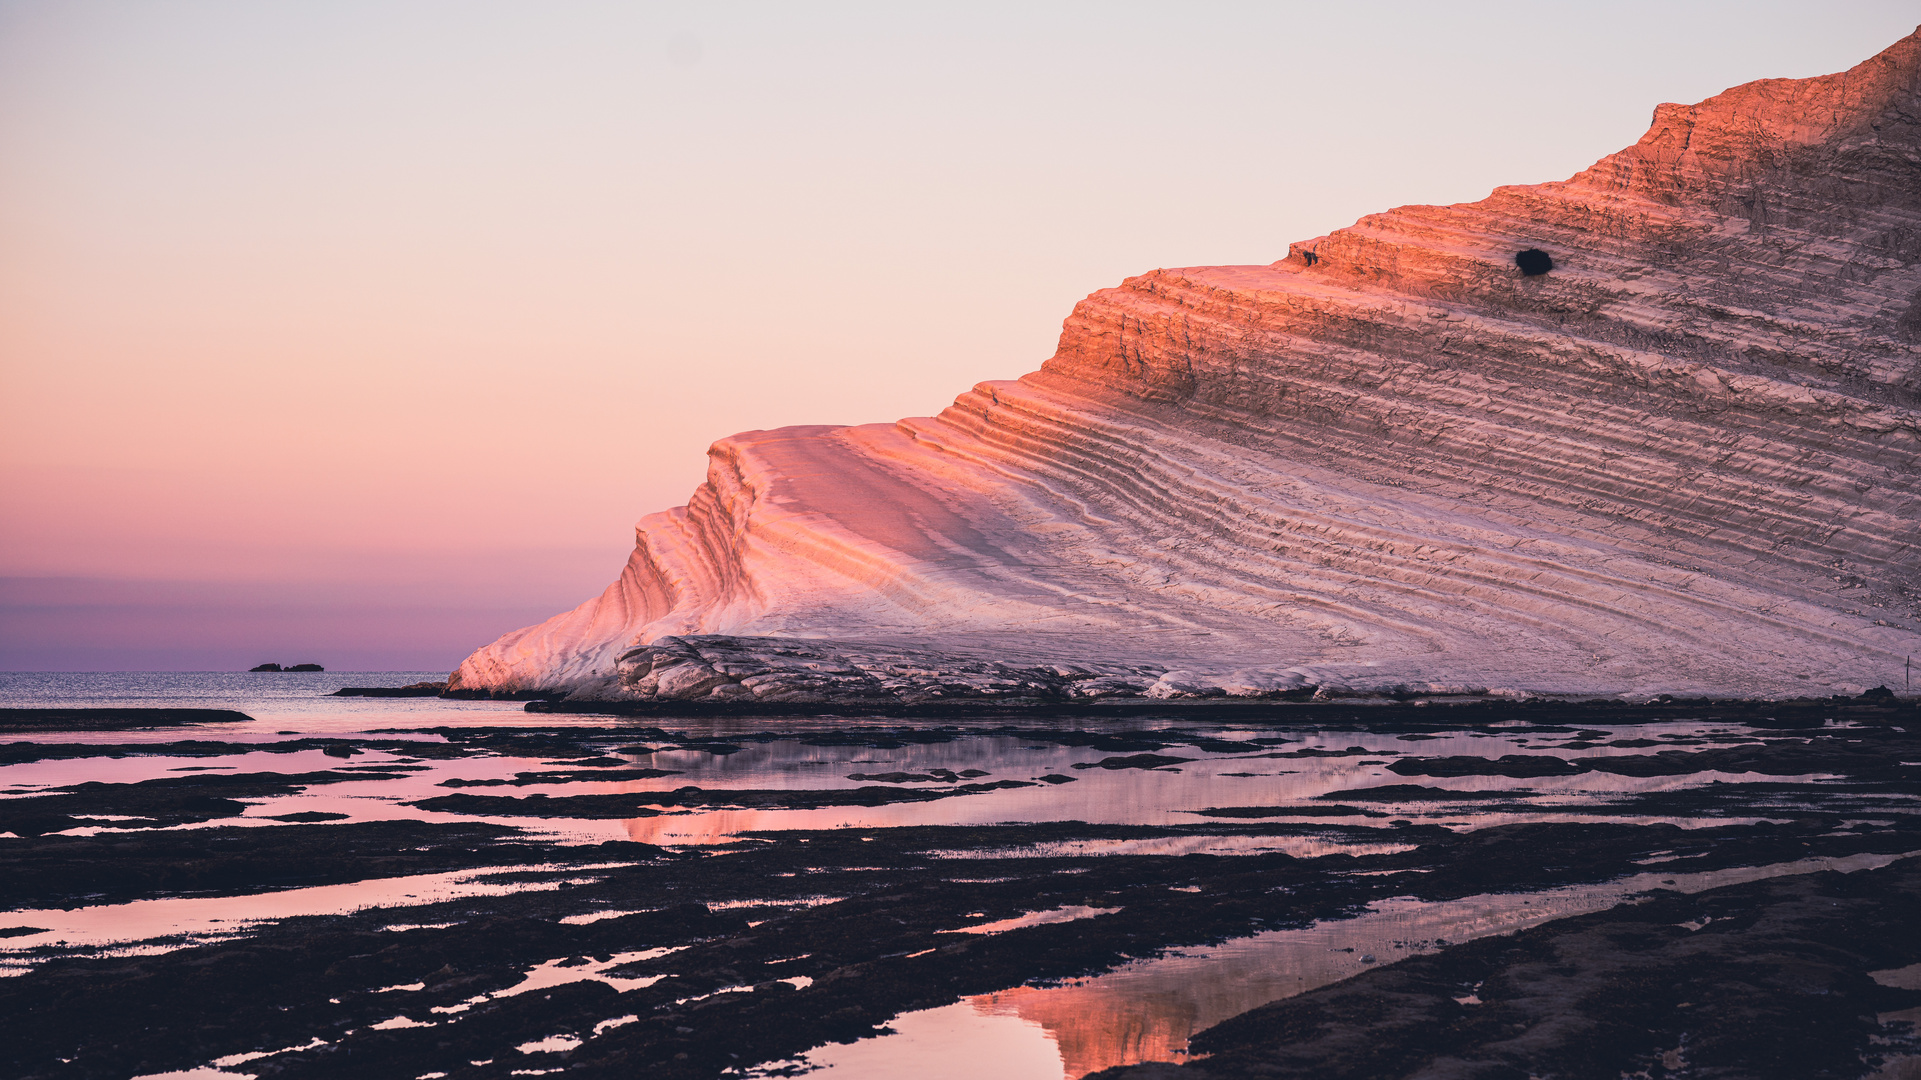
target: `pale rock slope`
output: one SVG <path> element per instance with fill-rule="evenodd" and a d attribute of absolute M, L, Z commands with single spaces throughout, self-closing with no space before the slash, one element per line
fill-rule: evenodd
<path fill-rule="evenodd" d="M 457 689 L 506 692 L 569 690 L 588 699 L 914 701 L 957 696 L 1262 695 L 1304 686 L 1634 694 L 1806 695 L 1901 684 L 1903 660 L 1921 645 L 1921 30 L 1852 70 L 1822 78 L 1750 82 L 1694 106 L 1661 105 L 1640 142 L 1564 182 L 1504 188 L 1471 205 L 1403 207 L 1300 244 L 1274 265 L 1160 269 L 1087 297 L 1067 318 L 1056 355 L 1020 381 L 980 383 L 937 417 L 861 426 L 748 431 L 713 445 L 708 478 L 686 506 L 645 517 L 623 575 L 597 599 L 478 650 L 453 675 Z M 1514 255 L 1531 247 L 1552 255 L 1552 273 L 1523 276 Z"/>

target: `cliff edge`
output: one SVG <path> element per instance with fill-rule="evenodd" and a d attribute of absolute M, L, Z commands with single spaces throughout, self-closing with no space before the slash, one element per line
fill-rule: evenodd
<path fill-rule="evenodd" d="M 1852 70 L 1819 78 L 1749 82 L 1693 106 L 1661 104 L 1641 141 L 1563 182 L 1502 188 L 1474 204 L 1401 207 L 1291 248 L 1273 265 L 1160 269 L 1086 297 L 1066 320 L 1057 352 L 1036 374 L 976 386 L 938 416 L 872 425 L 749 431 L 713 444 L 707 480 L 684 506 L 644 518 L 622 576 L 595 600 L 479 649 L 450 678 L 456 691 L 563 691 L 599 700 L 923 701 L 943 698 L 1264 695 L 1312 685 L 1381 689 L 1806 696 L 1901 684 L 1903 659 L 1921 649 L 1921 29 Z"/>

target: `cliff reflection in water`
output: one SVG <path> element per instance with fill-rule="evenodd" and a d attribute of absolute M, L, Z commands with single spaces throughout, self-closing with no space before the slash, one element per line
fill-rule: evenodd
<path fill-rule="evenodd" d="M 1753 776 L 1712 772 L 1642 776 L 1593 771 L 1523 778 L 1501 775 L 1398 775 L 1388 766 L 1405 755 L 1497 758 L 1504 754 L 1553 752 L 1518 734 L 1463 730 L 1424 736 L 1418 744 L 1380 731 L 1288 732 L 1295 737 L 1233 753 L 1178 744 L 1161 751 L 1174 764 L 1157 767 L 1095 767 L 1117 754 L 1082 747 L 1040 744 L 1004 735 L 961 735 L 948 742 L 883 750 L 820 748 L 784 738 L 750 744 L 727 755 L 664 748 L 634 762 L 672 770 L 672 775 L 600 784 L 533 785 L 525 793 L 662 795 L 690 786 L 701 789 L 703 806 L 661 805 L 663 813 L 626 820 L 625 833 L 634 841 L 673 846 L 726 844 L 749 832 L 1075 821 L 1100 825 L 1218 826 L 1228 833 L 1259 823 L 1388 832 L 1388 820 L 1399 817 L 1474 828 L 1575 816 L 1588 821 L 1625 796 L 1753 780 Z M 808 802 L 812 793 L 874 787 L 939 798 L 863 804 L 788 807 L 755 802 L 769 798 Z M 1282 850 L 1305 857 L 1354 848 L 1323 837 L 1303 848 L 1300 838 L 1243 838 L 1232 850 Z M 1645 753 L 1642 728 L 1619 725 L 1611 733 L 1628 741 L 1627 747 L 1585 743 L 1561 756 L 1612 757 Z M 1412 795 L 1420 789 L 1523 797 L 1468 811 L 1457 801 Z M 930 774 L 972 771 L 981 783 L 1013 782 L 1021 786 L 957 793 Z M 1413 784 L 1408 797 L 1383 803 L 1354 789 Z M 1697 727 L 1672 725 L 1661 731 L 1663 746 L 1700 736 Z M 1286 808 L 1277 815 L 1233 812 L 1238 808 Z M 1125 853 L 1179 854 L 1166 838 L 1156 850 Z M 1651 822 L 1624 805 L 1622 820 Z M 1368 812 L 1337 804 L 1357 797 Z M 1088 850 L 1048 854 L 1108 854 L 1122 851 Z M 1242 743 L 1252 732 L 1222 733 Z M 1662 818 L 1688 827 L 1691 819 Z M 916 779 L 882 780 L 878 774 Z M 733 790 L 742 802 L 728 806 Z"/>
<path fill-rule="evenodd" d="M 1876 868 L 1910 856 L 1866 854 L 1696 873 L 1645 873 L 1602 884 L 1573 886 L 1526 894 L 1490 894 L 1440 902 L 1394 899 L 1378 902 L 1356 918 L 1320 922 L 1302 929 L 1273 931 L 1121 966 L 1101 975 L 1054 987 L 1023 986 L 970 998 L 959 1004 L 900 1016 L 889 1024 L 898 1034 L 812 1051 L 804 1059 L 833 1080 L 881 1080 L 899 1075 L 938 1075 L 937 1058 L 979 1038 L 1029 1045 L 1024 1071 L 997 1074 L 1008 1080 L 1074 1080 L 1106 1068 L 1143 1062 L 1183 1060 L 1192 1035 L 1251 1009 L 1348 978 L 1368 968 L 1469 940 L 1517 931 L 1553 920 L 1603 910 L 1656 887 L 1691 893 L 1780 875 Z M 1035 1028 L 1058 1048 L 1058 1063 L 1037 1063 L 1030 1038 L 1008 1021 Z"/>
<path fill-rule="evenodd" d="M 1389 901 L 1354 919 L 1322 923 L 1299 930 L 1273 931 L 1219 945 L 1129 964 L 1099 976 L 1056 987 L 1021 987 L 969 999 L 976 1013 L 1015 1016 L 1041 1026 L 1058 1045 L 1063 1076 L 1074 1079 L 1112 1066 L 1149 1061 L 1180 1061 L 1185 1056 L 1189 1039 L 1197 1032 L 1259 1006 L 1349 977 L 1375 963 L 1387 963 L 1452 942 L 1515 930 L 1554 918 L 1608 906 L 1620 899 L 1619 889 L 1597 888 L 1530 896 L 1480 896 L 1447 903 Z"/>

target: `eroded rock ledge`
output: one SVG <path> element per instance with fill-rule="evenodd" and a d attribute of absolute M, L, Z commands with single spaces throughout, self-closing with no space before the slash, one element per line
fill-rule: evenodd
<path fill-rule="evenodd" d="M 1249 670 L 1213 676 L 1150 664 L 1067 664 L 1021 665 L 922 650 L 792 638 L 689 635 L 664 637 L 621 655 L 612 678 L 575 688 L 572 699 L 594 701 L 691 701 L 870 704 L 918 704 L 951 700 L 1022 699 L 1089 701 L 1111 698 L 1187 699 L 1216 697 L 1271 698 L 1313 692 L 1308 672 Z"/>

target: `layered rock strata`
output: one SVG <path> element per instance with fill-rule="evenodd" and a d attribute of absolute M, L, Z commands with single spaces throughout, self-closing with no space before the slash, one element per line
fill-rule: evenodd
<path fill-rule="evenodd" d="M 1278 697 L 1320 689 L 1308 670 L 1243 670 L 1212 674 L 1168 668 L 1160 664 L 1097 660 L 1088 664 L 1048 662 L 1022 664 L 912 647 L 867 645 L 796 638 L 691 635 L 665 637 L 621 653 L 612 673 L 596 683 L 576 684 L 572 694 L 581 699 L 764 701 L 868 705 L 915 704 L 983 698 L 1089 701 L 1110 698 Z"/>
<path fill-rule="evenodd" d="M 1155 270 L 1088 297 L 1067 318 L 1056 355 L 1022 380 L 980 383 L 938 416 L 871 425 L 744 432 L 712 446 L 708 479 L 685 506 L 644 518 L 627 569 L 598 599 L 478 650 L 451 677 L 462 690 L 570 690 L 583 698 L 805 700 L 823 697 L 1072 696 L 1080 682 L 1133 693 L 1270 694 L 1306 683 L 1376 689 L 1809 695 L 1901 684 L 1904 658 L 1921 650 L 1921 30 L 1856 68 L 1823 78 L 1750 82 L 1694 106 L 1661 105 L 1640 142 L 1563 182 L 1502 188 L 1475 204 L 1403 207 L 1299 244 L 1273 265 Z M 1516 254 L 1545 251 L 1552 271 L 1523 274 Z"/>

